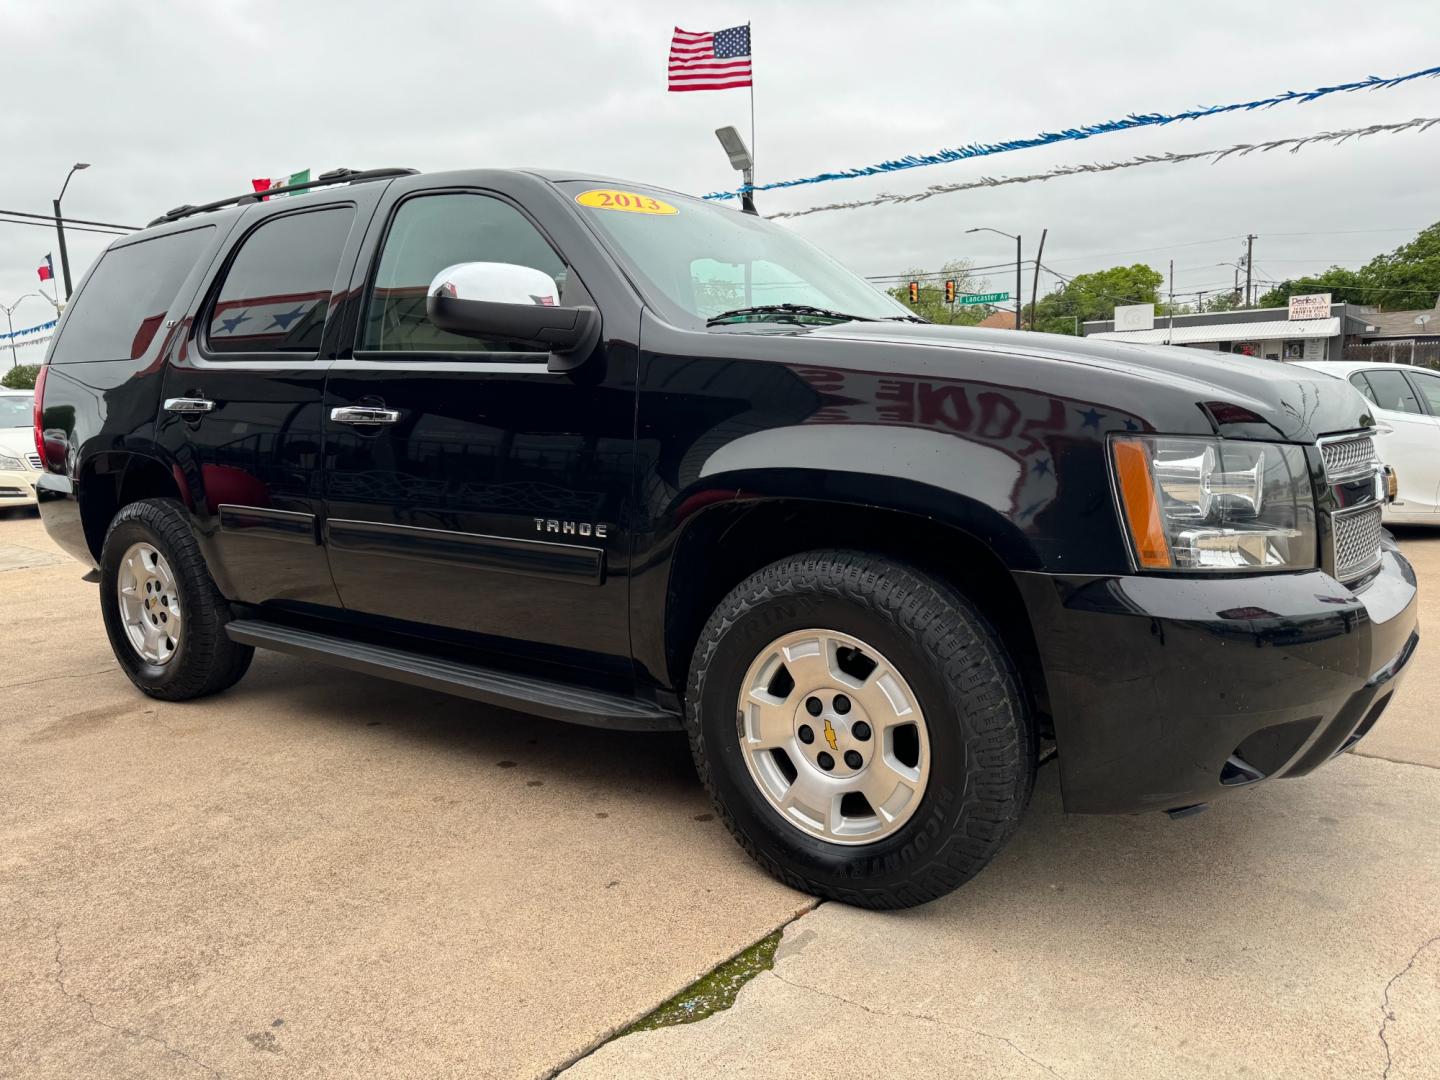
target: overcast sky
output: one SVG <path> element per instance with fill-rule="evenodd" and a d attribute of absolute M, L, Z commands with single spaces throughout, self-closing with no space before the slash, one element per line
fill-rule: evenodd
<path fill-rule="evenodd" d="M 38 4 L 4 0 L 0 102 L 0 208 L 45 213 L 73 161 L 94 164 L 70 183 L 66 215 L 140 225 L 170 207 L 241 193 L 253 177 L 341 166 L 443 168 L 538 165 L 592 170 L 700 194 L 735 183 L 712 129 L 732 122 L 748 133 L 748 92 L 665 93 L 665 61 L 673 25 L 702 31 L 753 23 L 758 179 L 794 177 L 977 141 L 998 141 L 1147 110 L 1171 112 L 1440 64 L 1440 5 L 1433 0 L 1275 4 L 1219 0 L 1203 5 L 1092 0 L 1088 3 L 884 4 L 846 0 L 809 3 L 532 0 L 528 3 L 210 0 L 207 4 L 118 1 Z M 1440 127 L 1426 134 L 1378 135 L 1357 143 L 1206 164 L 1166 165 L 939 197 L 921 204 L 814 215 L 790 224 L 863 274 L 888 274 L 964 256 L 981 265 L 1014 259 L 1009 240 L 963 230 L 984 224 L 1033 239 L 1049 228 L 1044 262 L 1068 274 L 1134 261 L 1176 266 L 1176 293 L 1228 287 L 1246 232 L 1255 232 L 1257 275 L 1278 279 L 1334 264 L 1356 266 L 1439 219 Z M 1346 96 L 851 181 L 764 195 L 761 212 L 1155 152 L 1192 150 L 1440 114 L 1440 79 Z M 0 304 L 36 288 L 36 265 L 56 247 L 53 230 L 0 224 Z M 76 281 L 110 238 L 68 233 Z M 46 305 L 30 299 L 14 315 L 19 326 L 45 319 Z M 1003 290 L 1014 276 L 996 270 L 989 283 Z"/>

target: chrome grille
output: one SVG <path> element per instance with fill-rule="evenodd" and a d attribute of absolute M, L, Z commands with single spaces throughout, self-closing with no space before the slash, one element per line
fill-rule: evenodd
<path fill-rule="evenodd" d="M 37 470 L 41 470 L 42 464 L 39 454 L 35 452 L 29 452 L 26 456 L 26 458 L 33 469 Z"/>
<path fill-rule="evenodd" d="M 1380 560 L 1380 546 L 1382 530 L 1382 509 L 1380 503 L 1372 503 L 1356 509 L 1335 514 L 1332 521 L 1335 576 L 1342 581 L 1354 579 L 1372 569 Z"/>
<path fill-rule="evenodd" d="M 1332 483 L 1372 473 L 1379 461 L 1373 438 L 1370 434 L 1329 440 L 1322 440 L 1320 444 L 1327 477 Z"/>

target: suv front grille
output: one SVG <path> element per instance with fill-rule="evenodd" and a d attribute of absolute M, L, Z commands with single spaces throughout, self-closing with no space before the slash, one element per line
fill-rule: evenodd
<path fill-rule="evenodd" d="M 1320 444 L 1328 481 L 1335 483 L 1372 473 L 1379 461 L 1372 435 L 1361 435 L 1342 439 L 1322 440 Z"/>
<path fill-rule="evenodd" d="M 38 471 L 42 469 L 42 462 L 39 454 L 35 452 L 30 452 L 25 456 L 32 468 Z"/>
<path fill-rule="evenodd" d="M 1335 576 L 1342 581 L 1349 581 L 1366 573 L 1379 563 L 1381 555 L 1382 505 L 1377 502 L 1333 515 L 1332 522 Z"/>

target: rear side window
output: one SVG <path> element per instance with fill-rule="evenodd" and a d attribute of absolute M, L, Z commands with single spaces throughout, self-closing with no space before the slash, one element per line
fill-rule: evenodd
<path fill-rule="evenodd" d="M 141 358 L 154 340 L 182 283 L 211 239 L 213 225 L 165 235 L 111 249 L 102 256 L 73 305 L 51 355 L 52 364 Z"/>
<path fill-rule="evenodd" d="M 244 240 L 226 273 L 209 318 L 206 346 L 211 352 L 222 354 L 263 352 L 314 353 L 319 349 L 341 253 L 349 233 L 353 216 L 352 207 L 335 207 L 276 217 L 263 222 Z"/>
<path fill-rule="evenodd" d="M 1440 376 L 1434 375 L 1419 371 L 1412 371 L 1407 374 L 1420 391 L 1426 402 L 1432 415 L 1440 416 Z"/>

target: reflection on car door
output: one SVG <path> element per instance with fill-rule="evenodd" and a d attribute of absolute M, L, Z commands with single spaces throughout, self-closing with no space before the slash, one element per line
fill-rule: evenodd
<path fill-rule="evenodd" d="M 1417 389 L 1400 367 L 1370 368 L 1351 374 L 1350 381 L 1375 404 L 1378 417 L 1383 427 L 1376 442 L 1382 459 L 1396 470 L 1399 488 L 1397 498 L 1390 509 L 1396 517 L 1433 514 L 1440 510 L 1437 499 L 1440 494 L 1440 424 L 1427 410 Z"/>
<path fill-rule="evenodd" d="M 420 626 L 449 628 L 463 645 L 512 650 L 581 667 L 630 671 L 627 610 L 628 496 L 632 479 L 634 404 L 633 365 L 603 352 L 573 374 L 548 370 L 546 355 L 509 342 L 477 340 L 440 331 L 425 316 L 426 287 L 440 270 L 460 262 L 502 262 L 533 267 L 558 280 L 562 304 L 588 303 L 582 286 L 542 233 L 516 206 L 500 197 L 473 191 L 420 192 L 388 196 L 375 227 L 385 226 L 379 257 L 372 260 L 353 355 L 341 356 L 328 374 L 325 403 L 327 459 L 325 539 L 334 580 L 347 610 L 397 632 Z M 347 409 L 383 409 L 384 422 L 357 423 Z"/>

